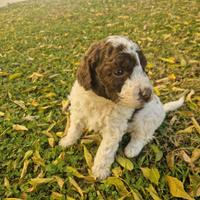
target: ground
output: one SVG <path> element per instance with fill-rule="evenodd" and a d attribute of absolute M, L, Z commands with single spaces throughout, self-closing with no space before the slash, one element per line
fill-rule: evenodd
<path fill-rule="evenodd" d="M 69 0 L 35 1 L 34 0 L 15 4 L 0 8 L 0 167 L 0 198 L 39 199 L 137 199 L 177 199 L 181 197 L 187 199 L 198 199 L 200 194 L 200 165 L 199 161 L 200 151 L 200 108 L 200 89 L 199 44 L 200 40 L 199 27 L 199 2 L 195 0 L 157 0 L 111 0 L 107 1 L 89 0 Z M 155 91 L 164 102 L 176 99 L 187 91 L 187 98 L 183 107 L 177 111 L 168 114 L 164 122 L 157 132 L 154 140 L 146 146 L 138 157 L 129 160 L 124 157 L 123 150 L 127 137 L 123 141 L 117 154 L 118 156 L 112 167 L 112 175 L 105 181 L 100 182 L 94 180 L 90 173 L 90 169 L 99 141 L 98 135 L 93 133 L 86 133 L 76 145 L 65 150 L 58 146 L 58 142 L 63 133 L 69 115 L 61 112 L 61 108 L 69 93 L 82 55 L 92 42 L 113 34 L 126 35 L 140 44 L 148 60 L 147 72 L 155 86 Z"/>

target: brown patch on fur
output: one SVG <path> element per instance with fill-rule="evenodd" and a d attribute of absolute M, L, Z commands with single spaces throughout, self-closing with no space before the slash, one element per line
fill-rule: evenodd
<path fill-rule="evenodd" d="M 129 78 L 133 71 L 134 66 L 136 65 L 136 61 L 134 57 L 128 53 L 124 53 L 125 47 L 124 45 L 120 45 L 114 48 L 111 43 L 107 42 L 104 40 L 100 40 L 102 41 L 92 44 L 86 53 L 80 66 L 77 73 L 77 79 L 80 85 L 84 87 L 87 90 L 91 89 L 98 95 L 104 97 L 113 101 L 117 101 L 118 97 L 118 93 L 120 92 L 123 85 L 125 81 Z M 146 64 L 146 60 L 142 52 L 138 51 L 139 56 L 142 67 L 144 68 Z M 115 75 L 116 70 L 123 70 L 123 75 L 119 76 Z"/>

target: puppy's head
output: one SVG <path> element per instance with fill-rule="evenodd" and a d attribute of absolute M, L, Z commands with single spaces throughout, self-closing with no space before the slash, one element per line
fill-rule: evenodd
<path fill-rule="evenodd" d="M 149 101 L 151 97 L 152 91 L 152 87 L 148 78 L 144 70 L 147 63 L 146 59 L 137 44 L 133 43 L 132 41 L 125 37 L 121 36 L 110 36 L 110 37 L 95 43 L 91 45 L 86 53 L 80 66 L 77 73 L 77 78 L 80 85 L 86 90 L 91 90 L 98 95 L 116 102 L 132 107 L 137 108 L 141 107 L 144 103 Z"/>

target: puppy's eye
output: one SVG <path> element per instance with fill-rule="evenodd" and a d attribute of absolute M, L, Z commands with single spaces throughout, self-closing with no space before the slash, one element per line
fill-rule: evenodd
<path fill-rule="evenodd" d="M 122 69 L 118 69 L 113 72 L 115 76 L 120 76 L 124 75 L 124 71 Z"/>

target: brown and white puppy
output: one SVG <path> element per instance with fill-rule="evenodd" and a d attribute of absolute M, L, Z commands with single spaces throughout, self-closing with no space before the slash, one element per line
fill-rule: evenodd
<path fill-rule="evenodd" d="M 164 119 L 165 115 L 164 109 L 158 97 L 152 94 L 152 86 L 145 72 L 146 60 L 140 48 L 134 43 L 126 37 L 120 36 L 111 36 L 107 38 L 91 45 L 84 57 L 77 73 L 77 79 L 72 88 L 69 99 L 71 103 L 70 108 L 70 126 L 67 135 L 60 140 L 60 145 L 66 147 L 75 143 L 80 137 L 84 129 L 93 130 L 102 134 L 102 140 L 94 160 L 94 164 L 92 171 L 95 177 L 99 179 L 104 179 L 110 174 L 110 167 L 114 160 L 114 157 L 123 135 L 128 131 L 131 133 L 131 140 L 125 149 L 125 156 L 132 157 L 137 155 L 143 147 L 152 137 L 154 132 L 160 125 Z M 131 122 L 129 120 L 132 116 L 135 110 L 144 107 L 134 118 L 136 119 Z"/>

